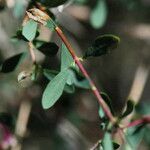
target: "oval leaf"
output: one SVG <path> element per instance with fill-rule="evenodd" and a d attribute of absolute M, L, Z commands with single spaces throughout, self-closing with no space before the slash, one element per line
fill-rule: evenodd
<path fill-rule="evenodd" d="M 66 46 L 62 43 L 61 56 L 61 70 L 63 70 L 67 68 L 71 67 L 71 65 L 74 61 Z"/>
<path fill-rule="evenodd" d="M 11 38 L 13 41 L 22 40 L 26 42 L 28 42 L 30 41 L 26 39 L 22 34 L 22 30 L 20 28 L 18 31 L 17 29 L 16 35 L 15 35 Z M 36 31 L 36 35 L 35 37 L 36 39 L 39 35 L 39 31 Z"/>
<path fill-rule="evenodd" d="M 53 78 L 47 86 L 43 94 L 42 101 L 42 105 L 44 109 L 47 109 L 53 106 L 60 97 L 62 95 L 64 88 L 65 85 L 68 77 L 68 73 L 67 70 L 63 70 L 65 71 L 60 72 L 58 75 Z"/>
<path fill-rule="evenodd" d="M 0 68 L 0 72 L 7 73 L 14 71 L 16 67 L 20 61 L 24 53 L 20 53 L 16 55 L 9 58 L 4 61 Z"/>
<path fill-rule="evenodd" d="M 37 47 L 36 45 L 36 48 L 45 55 L 48 56 L 53 56 L 57 54 L 59 48 L 55 43 L 51 42 L 46 42 L 37 40 L 36 43 Z M 41 46 L 38 46 L 39 45 Z"/>
<path fill-rule="evenodd" d="M 107 93 L 102 92 L 100 94 L 105 102 L 108 106 L 109 107 L 112 114 L 114 115 L 114 111 L 112 106 L 110 97 L 106 94 Z"/>
<path fill-rule="evenodd" d="M 105 0 L 98 0 L 96 5 L 94 9 L 92 11 L 90 18 L 91 23 L 94 28 L 99 28 L 103 27 L 104 23 L 105 24 L 107 16 L 107 8 Z"/>
<path fill-rule="evenodd" d="M 41 3 L 47 7 L 56 7 L 65 3 L 67 0 L 36 0 Z"/>
<path fill-rule="evenodd" d="M 44 75 L 48 80 L 52 80 L 59 72 L 55 70 L 43 69 L 43 73 Z"/>
<path fill-rule="evenodd" d="M 113 145 L 111 135 L 109 132 L 106 132 L 103 139 L 102 143 L 103 147 L 104 150 L 113 150 Z"/>
<path fill-rule="evenodd" d="M 140 128 L 142 129 L 137 132 L 134 131 L 136 131 L 138 127 L 130 127 L 132 128 L 128 128 L 126 132 L 126 136 L 125 134 L 126 140 L 127 142 L 125 146 L 125 150 L 129 150 L 127 149 L 133 150 L 137 150 L 144 136 L 145 130 L 145 128 Z"/>
<path fill-rule="evenodd" d="M 128 100 L 126 106 L 126 108 L 124 112 L 121 116 L 120 118 L 123 118 L 127 116 L 131 113 L 132 113 L 132 112 L 134 108 L 134 104 L 132 100 Z"/>
<path fill-rule="evenodd" d="M 31 41 L 35 38 L 37 29 L 37 22 L 33 21 L 34 20 L 29 20 L 23 27 L 22 34 L 27 40 Z"/>
<path fill-rule="evenodd" d="M 103 35 L 97 38 L 94 42 L 91 47 L 89 47 L 87 51 L 86 51 L 84 56 L 82 57 L 85 58 L 92 56 L 97 57 L 108 53 L 112 50 L 117 47 L 120 41 L 120 38 L 114 35 L 108 34 L 104 35 Z"/>

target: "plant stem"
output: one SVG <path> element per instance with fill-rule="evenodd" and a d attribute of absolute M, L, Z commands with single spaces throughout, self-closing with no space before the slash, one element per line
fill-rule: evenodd
<path fill-rule="evenodd" d="M 143 124 L 150 124 L 150 116 L 147 116 L 143 117 L 137 120 L 130 122 L 127 126 L 123 127 L 123 129 L 132 127 L 137 126 Z"/>
<path fill-rule="evenodd" d="M 86 77 L 90 84 L 91 88 L 91 89 L 96 97 L 99 103 L 103 109 L 105 113 L 110 120 L 113 124 L 117 121 L 116 120 L 113 116 L 109 108 L 105 102 L 102 98 L 96 86 L 90 77 L 80 61 L 80 60 L 75 53 L 74 50 L 64 34 L 63 33 L 61 29 L 57 26 L 55 29 L 55 30 L 60 38 L 61 38 L 64 43 L 72 56 L 75 62 L 85 77 Z"/>
<path fill-rule="evenodd" d="M 34 9 L 31 9 L 27 11 L 26 11 L 29 18 L 32 19 L 37 22 L 42 24 L 43 25 L 47 25 L 47 23 L 49 20 L 52 25 L 53 23 L 53 28 L 54 28 L 58 35 L 64 43 L 72 56 L 75 62 L 85 77 L 86 77 L 90 84 L 92 90 L 99 103 L 104 111 L 107 117 L 108 117 L 112 124 L 116 123 L 116 119 L 113 116 L 109 108 L 105 102 L 102 98 L 97 88 L 92 80 L 89 76 L 87 72 L 80 61 L 80 60 L 75 53 L 74 50 L 64 34 L 63 34 L 62 30 L 58 27 L 56 23 L 52 20 L 48 14 L 41 10 L 36 8 L 32 8 Z"/>
<path fill-rule="evenodd" d="M 29 47 L 29 53 L 30 53 L 33 64 L 36 64 L 36 59 L 34 51 L 34 47 L 32 43 L 33 42 L 30 42 L 28 43 Z"/>

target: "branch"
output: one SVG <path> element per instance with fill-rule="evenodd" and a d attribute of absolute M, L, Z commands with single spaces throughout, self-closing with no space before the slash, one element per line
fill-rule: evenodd
<path fill-rule="evenodd" d="M 41 25 L 46 25 L 49 20 L 53 23 L 54 27 L 54 29 L 57 33 L 58 35 L 66 46 L 68 50 L 72 56 L 75 62 L 79 68 L 80 70 L 87 79 L 89 81 L 91 88 L 92 92 L 93 90 L 93 94 L 94 94 L 106 115 L 108 117 L 112 124 L 113 124 L 117 121 L 116 120 L 112 114 L 109 108 L 105 102 L 102 98 L 96 86 L 88 74 L 84 67 L 80 61 L 80 60 L 75 53 L 74 50 L 64 34 L 63 33 L 61 29 L 56 25 L 50 17 L 49 15 L 44 12 L 36 8 L 34 8 L 29 10 L 28 9 L 27 14 L 29 18 L 35 20 L 33 21 L 38 21 L 36 22 L 43 24 Z"/>
<path fill-rule="evenodd" d="M 132 127 L 137 126 L 143 124 L 150 124 L 150 116 L 147 116 L 143 117 L 140 119 L 130 122 L 127 126 L 123 127 L 123 129 Z"/>
<path fill-rule="evenodd" d="M 34 47 L 32 43 L 33 42 L 28 42 L 29 48 L 29 53 L 30 53 L 33 64 L 36 64 L 36 59 L 34 51 Z"/>

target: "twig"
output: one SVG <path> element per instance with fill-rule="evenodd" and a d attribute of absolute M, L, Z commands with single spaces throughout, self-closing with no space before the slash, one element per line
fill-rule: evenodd
<path fill-rule="evenodd" d="M 74 51 L 74 50 L 64 34 L 63 33 L 62 31 L 53 21 L 46 13 L 36 8 L 32 8 L 34 9 L 31 9 L 27 11 L 26 11 L 29 18 L 35 20 L 33 21 L 37 21 L 37 22 L 42 24 L 43 25 L 47 25 L 47 21 L 49 20 L 53 23 L 55 31 L 56 31 L 58 35 L 66 46 L 68 50 L 72 56 L 75 62 L 85 77 L 86 77 L 90 84 L 92 90 L 100 105 L 103 109 L 107 117 L 108 117 L 112 124 L 115 124 L 116 122 L 116 120 L 112 114 L 109 108 L 101 96 L 96 86 L 93 81 L 90 77 L 85 69 L 77 56 Z"/>
<path fill-rule="evenodd" d="M 102 98 L 101 95 L 100 95 L 98 90 L 92 79 L 90 77 L 80 61 L 80 60 L 75 53 L 74 50 L 65 36 L 60 28 L 57 26 L 55 29 L 55 30 L 60 38 L 61 38 L 64 43 L 72 56 L 75 62 L 79 68 L 80 70 L 87 79 L 89 81 L 91 88 L 91 89 L 93 92 L 99 103 L 103 109 L 105 113 L 112 123 L 114 124 L 116 120 L 113 116 L 109 108 L 105 102 Z"/>
<path fill-rule="evenodd" d="M 127 126 L 123 127 L 123 129 L 132 127 L 137 126 L 143 124 L 150 124 L 150 116 L 145 116 L 137 120 L 130 122 Z"/>
<path fill-rule="evenodd" d="M 31 102 L 27 101 L 23 100 L 25 101 L 22 101 L 20 106 L 18 115 L 16 124 L 15 131 L 16 136 L 17 136 L 21 138 L 23 138 L 25 136 L 26 132 L 27 125 L 29 118 L 31 110 L 32 107 Z M 21 150 L 21 145 L 22 144 L 18 143 L 10 150 Z"/>
<path fill-rule="evenodd" d="M 33 64 L 36 64 L 36 59 L 34 51 L 34 47 L 32 43 L 33 42 L 28 42 L 29 48 L 29 50 Z"/>
<path fill-rule="evenodd" d="M 138 103 L 140 99 L 144 89 L 148 76 L 149 72 L 149 68 L 144 65 L 145 64 L 140 64 L 140 65 L 137 70 L 135 76 L 130 92 L 128 97 L 130 97 L 127 99 L 131 99 L 136 104 Z"/>
<path fill-rule="evenodd" d="M 98 150 L 100 145 L 101 140 L 98 140 L 92 148 L 89 149 L 91 150 Z"/>

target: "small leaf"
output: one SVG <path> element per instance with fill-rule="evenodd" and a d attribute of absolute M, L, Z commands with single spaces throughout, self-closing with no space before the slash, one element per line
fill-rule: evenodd
<path fill-rule="evenodd" d="M 51 42 L 46 42 L 38 40 L 34 41 L 34 44 L 36 44 L 36 48 L 45 55 L 48 56 L 53 56 L 57 54 L 59 48 L 55 43 Z"/>
<path fill-rule="evenodd" d="M 4 10 L 5 9 L 7 5 L 6 6 L 6 1 L 5 0 L 1 0 L 0 3 L 0 12 Z"/>
<path fill-rule="evenodd" d="M 37 22 L 34 21 L 30 19 L 23 27 L 22 34 L 27 40 L 31 41 L 35 38 L 37 29 Z"/>
<path fill-rule="evenodd" d="M 132 113 L 132 112 L 134 108 L 134 104 L 132 100 L 128 100 L 127 103 L 126 109 L 125 110 L 121 116 L 120 118 L 123 118 L 127 116 L 131 113 Z"/>
<path fill-rule="evenodd" d="M 106 132 L 102 141 L 103 149 L 106 150 L 113 150 L 113 145 L 111 135 L 110 133 Z"/>
<path fill-rule="evenodd" d="M 56 26 L 55 22 L 51 19 L 50 19 L 46 21 L 46 27 L 48 27 L 51 31 L 55 31 L 54 30 Z"/>
<path fill-rule="evenodd" d="M 68 1 L 66 0 L 36 0 L 41 3 L 47 7 L 56 7 L 65 3 L 66 2 Z"/>
<path fill-rule="evenodd" d="M 91 56 L 96 57 L 109 53 L 110 51 L 117 47 L 120 41 L 119 37 L 115 36 L 116 35 L 107 34 L 105 35 L 99 36 L 94 42 L 91 47 L 89 47 L 87 51 L 86 51 L 84 56 L 83 57 L 83 58 L 87 59 L 86 58 Z"/>
<path fill-rule="evenodd" d="M 98 112 L 98 113 L 100 117 L 100 118 L 104 118 L 105 116 L 105 114 L 102 108 L 100 106 Z"/>
<path fill-rule="evenodd" d="M 22 40 L 26 42 L 30 42 L 22 35 L 22 30 L 20 28 L 18 31 L 17 29 L 16 35 L 14 35 L 11 39 L 14 41 L 18 40 Z M 35 37 L 36 39 L 39 35 L 39 31 L 36 31 L 36 35 Z"/>
<path fill-rule="evenodd" d="M 92 10 L 90 18 L 91 23 L 93 27 L 97 29 L 98 28 L 99 28 L 103 27 L 106 21 L 107 17 L 107 10 L 106 1 L 104 0 L 98 0 L 96 6 L 95 4 L 95 8 Z"/>
<path fill-rule="evenodd" d="M 64 88 L 64 91 L 67 93 L 71 94 L 75 92 L 75 86 L 74 85 L 70 85 L 66 84 Z"/>
<path fill-rule="evenodd" d="M 55 70 L 43 69 L 43 73 L 44 75 L 48 80 L 52 80 L 59 72 Z"/>
<path fill-rule="evenodd" d="M 9 58 L 4 61 L 0 67 L 0 72 L 7 73 L 14 71 L 16 67 L 19 63 L 24 53 L 20 53 L 16 55 Z"/>
<path fill-rule="evenodd" d="M 52 80 L 59 72 L 55 70 L 44 69 L 43 71 L 44 76 L 49 80 Z M 74 93 L 75 90 L 75 86 L 72 84 L 72 85 L 69 85 L 67 84 L 65 85 L 64 90 L 66 93 Z M 70 77 L 68 77 L 69 79 Z M 69 75 L 68 75 L 69 76 Z M 68 80 L 68 79 L 67 79 Z M 67 81 L 66 82 L 67 82 Z"/>
<path fill-rule="evenodd" d="M 63 71 L 61 71 L 58 75 L 53 78 L 47 86 L 43 94 L 42 101 L 42 105 L 44 109 L 47 109 L 53 106 L 60 97 L 62 94 L 68 77 L 68 71 L 66 70 Z"/>
<path fill-rule="evenodd" d="M 83 77 L 82 76 L 82 80 L 81 78 L 79 81 L 78 76 L 80 77 L 80 74 L 75 70 L 71 68 L 72 69 L 67 70 L 69 71 L 69 77 L 67 81 L 67 83 L 72 85 L 73 84 L 77 87 L 85 89 L 90 89 L 90 85 L 88 80 Z"/>
<path fill-rule="evenodd" d="M 115 150 L 119 148 L 120 146 L 118 143 L 114 142 L 113 143 L 113 149 Z"/>
<path fill-rule="evenodd" d="M 112 114 L 114 115 L 114 111 L 112 106 L 110 97 L 106 94 L 107 93 L 102 92 L 100 94 L 105 102 L 108 106 L 110 109 Z"/>
<path fill-rule="evenodd" d="M 61 56 L 61 71 L 67 68 L 71 67 L 71 65 L 74 61 L 66 46 L 63 44 L 62 43 Z"/>
<path fill-rule="evenodd" d="M 131 149 L 132 150 L 137 150 L 138 147 L 140 143 L 141 142 L 145 132 L 145 128 L 140 128 L 142 129 L 137 132 L 135 131 L 137 131 L 137 127 L 130 127 L 132 128 L 128 128 L 126 133 L 126 137 L 127 143 L 125 146 L 125 150 Z"/>

